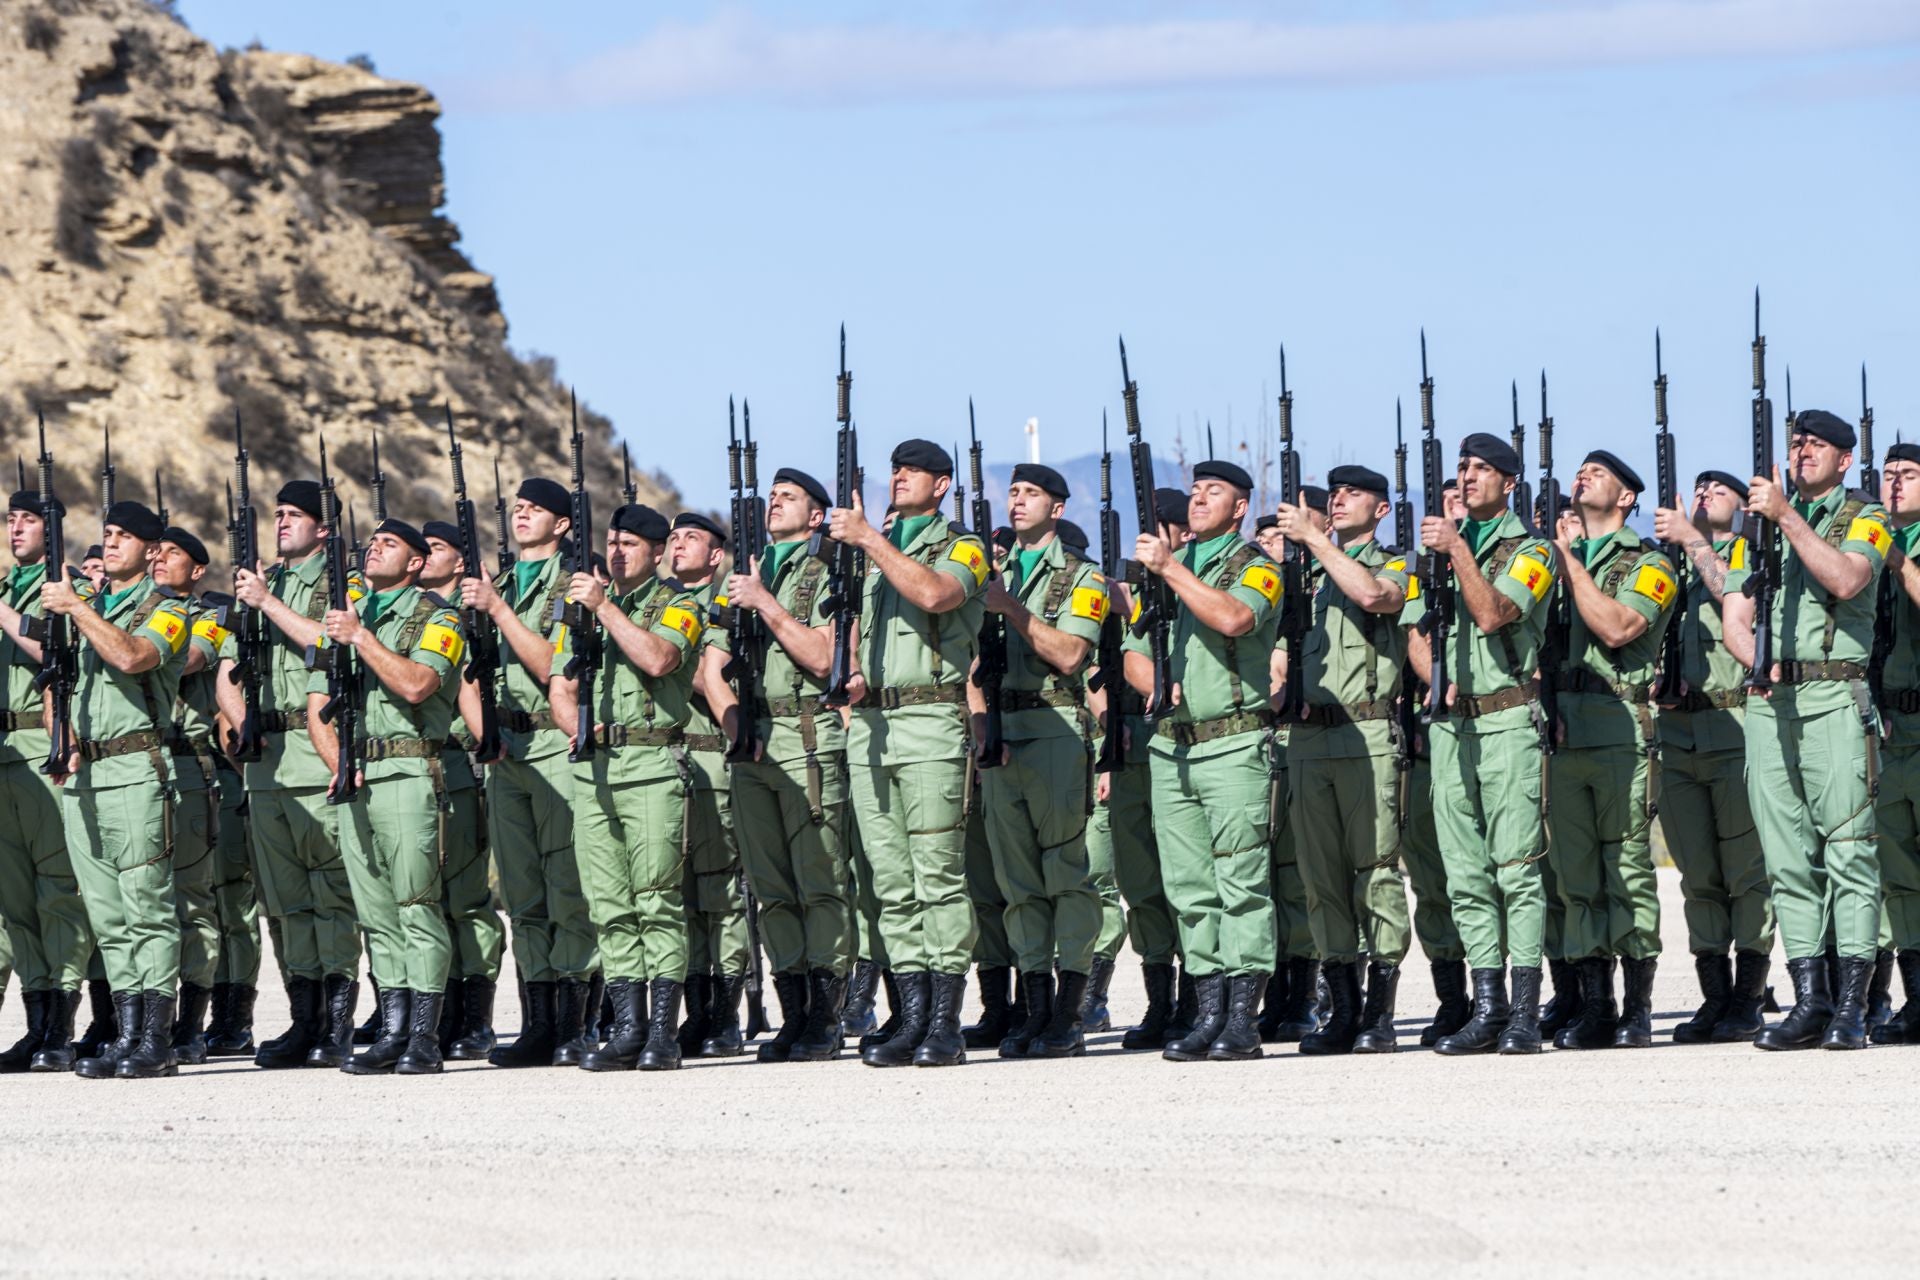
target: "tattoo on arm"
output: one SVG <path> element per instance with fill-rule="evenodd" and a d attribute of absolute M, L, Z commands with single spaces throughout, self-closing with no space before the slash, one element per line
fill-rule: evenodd
<path fill-rule="evenodd" d="M 1715 552 L 1710 544 L 1703 544 L 1692 549 L 1692 558 L 1711 594 L 1717 599 L 1724 595 L 1727 566 L 1724 560 Z"/>

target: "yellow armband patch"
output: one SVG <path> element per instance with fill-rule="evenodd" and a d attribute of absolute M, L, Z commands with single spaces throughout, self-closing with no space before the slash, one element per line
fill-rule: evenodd
<path fill-rule="evenodd" d="M 1891 534 L 1883 522 L 1875 518 L 1863 516 L 1853 519 L 1849 526 L 1845 541 L 1854 542 L 1865 542 L 1877 553 L 1884 555 L 1891 542 Z"/>
<path fill-rule="evenodd" d="M 171 652 L 178 653 L 185 643 L 190 629 L 185 619 L 170 610 L 162 610 L 155 613 L 148 622 L 145 629 L 158 635 L 163 639 Z"/>
<path fill-rule="evenodd" d="M 1249 587 L 1258 593 L 1271 605 L 1276 604 L 1281 594 L 1282 586 L 1280 575 L 1272 566 L 1264 564 L 1253 564 L 1243 574 L 1238 585 Z"/>
<path fill-rule="evenodd" d="M 1132 597 L 1132 605 L 1128 623 L 1130 627 L 1138 624 L 1143 608 L 1143 597 L 1137 594 Z"/>
<path fill-rule="evenodd" d="M 1647 565 L 1637 569 L 1632 586 L 1632 590 L 1652 600 L 1663 610 L 1671 605 L 1676 595 L 1676 579 L 1663 568 L 1657 565 Z"/>
<path fill-rule="evenodd" d="M 1507 576 L 1519 582 L 1529 590 L 1536 600 L 1543 599 L 1553 585 L 1554 576 L 1551 567 L 1530 555 L 1520 554 L 1515 556 Z"/>
<path fill-rule="evenodd" d="M 1096 587 L 1083 586 L 1075 589 L 1072 596 L 1070 610 L 1072 616 L 1099 622 L 1104 621 L 1109 605 L 1108 597 L 1104 591 Z"/>
<path fill-rule="evenodd" d="M 227 629 L 221 627 L 213 616 L 206 616 L 195 623 L 192 630 L 193 635 L 205 640 L 218 652 L 223 645 L 228 634 Z"/>
<path fill-rule="evenodd" d="M 416 651 L 437 654 L 457 666 L 463 657 L 464 639 L 457 630 L 441 624 L 429 624 L 424 630 L 416 647 Z"/>
<path fill-rule="evenodd" d="M 979 543 L 969 540 L 960 540 L 955 542 L 949 553 L 948 558 L 965 566 L 972 574 L 977 585 L 983 584 L 988 576 L 988 562 L 985 554 Z"/>
<path fill-rule="evenodd" d="M 1741 571 L 1747 569 L 1748 542 L 1743 536 L 1735 539 L 1729 549 L 1728 556 L 1728 566 L 1730 571 Z"/>
<path fill-rule="evenodd" d="M 1406 559 L 1404 557 L 1389 561 L 1385 566 L 1385 571 L 1396 572 L 1405 572 L 1407 567 Z"/>
<path fill-rule="evenodd" d="M 1410 602 L 1419 598 L 1421 593 L 1421 584 L 1418 575 L 1408 575 L 1405 599 Z"/>
<path fill-rule="evenodd" d="M 703 625 L 695 613 L 687 609 L 676 606 L 668 606 L 662 613 L 659 625 L 678 632 L 690 644 L 697 641 L 703 629 Z"/>

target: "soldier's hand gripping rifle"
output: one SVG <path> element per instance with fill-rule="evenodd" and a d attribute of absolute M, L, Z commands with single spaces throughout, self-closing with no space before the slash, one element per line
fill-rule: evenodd
<path fill-rule="evenodd" d="M 78 679 L 78 651 L 72 623 L 66 615 L 48 612 L 33 631 L 42 645 L 41 667 L 34 677 L 34 687 L 48 695 L 51 703 L 50 748 L 40 772 L 56 779 L 65 777 L 75 745 L 72 732 L 72 701 Z M 39 417 L 38 500 L 45 527 L 45 572 L 47 581 L 56 581 L 70 573 L 66 563 L 63 512 L 53 491 L 53 461 L 47 446 L 43 413 Z M 29 623 L 23 617 L 21 630 L 26 631 Z"/>
<path fill-rule="evenodd" d="M 1663 369 L 1660 333 L 1656 328 L 1656 377 L 1654 381 L 1654 402 L 1656 426 L 1656 507 L 1680 498 L 1674 440 L 1669 428 L 1667 405 L 1668 381 Z M 1682 693 L 1682 628 L 1675 620 L 1669 624 L 1663 637 L 1659 674 L 1654 693 L 1656 703 L 1670 704 L 1678 701 Z M 1663 547 L 1674 566 L 1677 579 L 1677 598 L 1684 600 L 1687 592 L 1688 557 L 1679 543 L 1668 543 Z"/>
<path fill-rule="evenodd" d="M 1743 687 L 1763 694 L 1772 688 L 1771 670 L 1774 660 L 1773 611 L 1782 576 L 1782 552 L 1780 531 L 1774 521 L 1751 516 L 1749 543 L 1753 567 L 1743 589 L 1753 602 L 1753 662 Z M 1753 391 L 1752 412 L 1753 475 L 1764 480 L 1774 478 L 1775 458 L 1771 404 L 1766 396 L 1765 373 L 1765 340 L 1760 327 L 1760 294 L 1756 288 L 1754 338 L 1751 346 Z"/>
<path fill-rule="evenodd" d="M 1512 422 L 1510 440 L 1515 453 L 1519 470 L 1512 496 L 1511 509 L 1524 527 L 1530 531 L 1538 532 L 1533 505 L 1533 487 L 1527 478 L 1525 469 L 1526 433 L 1518 410 L 1517 379 L 1510 382 Z"/>
<path fill-rule="evenodd" d="M 1421 626 L 1428 639 L 1431 656 L 1422 718 L 1430 722 L 1445 715 L 1447 686 L 1446 661 L 1455 605 L 1455 581 L 1450 559 L 1423 545 L 1420 549 L 1416 573 L 1429 600 Z M 1423 506 L 1425 518 L 1446 518 L 1442 447 L 1436 432 L 1433 408 L 1433 382 L 1428 371 L 1426 345 L 1423 330 L 1421 340 L 1422 379 L 1419 387 L 1423 434 L 1422 445 Z"/>
<path fill-rule="evenodd" d="M 1100 572 L 1107 581 L 1107 601 L 1098 638 L 1096 670 L 1088 682 L 1091 689 L 1106 694 L 1102 736 L 1094 764 L 1096 773 L 1110 773 L 1124 765 L 1124 698 L 1128 688 L 1124 679 L 1123 622 L 1112 584 L 1120 578 L 1119 518 L 1112 501 L 1112 456 L 1109 448 L 1106 415 L 1103 410 L 1100 479 L 1099 542 Z"/>
<path fill-rule="evenodd" d="M 235 660 L 230 678 L 241 687 L 244 709 L 241 723 L 231 728 L 232 757 L 242 762 L 259 761 L 265 744 L 260 709 L 269 653 L 263 612 L 240 600 L 236 592 L 230 623 L 235 642 Z M 234 422 L 236 452 L 233 483 L 227 494 L 228 512 L 227 529 L 229 556 L 234 568 L 258 573 L 260 565 L 256 513 L 251 501 L 249 453 L 245 445 L 240 414 L 236 408 Z"/>
<path fill-rule="evenodd" d="M 1550 755 L 1557 750 L 1557 681 L 1561 664 L 1567 654 L 1571 628 L 1571 590 L 1561 570 L 1553 584 L 1538 661 L 1540 722 L 1539 731 L 1543 750 Z M 1539 426 L 1539 450 L 1542 473 L 1540 490 L 1544 521 L 1540 533 L 1557 552 L 1556 536 L 1562 502 L 1561 484 L 1553 474 L 1553 420 L 1548 412 L 1548 386 L 1544 369 L 1540 381 L 1541 415 Z M 1514 673 L 1523 682 L 1526 672 Z"/>
<path fill-rule="evenodd" d="M 334 727 L 338 748 L 335 772 L 325 797 L 329 806 L 351 802 L 359 788 L 357 777 L 364 752 L 360 722 L 360 672 L 355 650 L 348 645 L 331 642 L 323 633 L 306 652 L 307 669 L 325 668 L 328 698 L 318 714 L 321 721 Z M 320 479 L 321 521 L 328 531 L 323 550 L 328 611 L 353 609 L 349 588 L 348 548 L 343 534 L 340 502 L 328 466 L 324 437 L 320 443 Z"/>
<path fill-rule="evenodd" d="M 481 762 L 492 762 L 500 757 L 503 747 L 498 715 L 497 680 L 501 667 L 498 631 L 491 618 L 472 607 L 462 593 L 457 610 L 467 655 L 465 678 L 474 685 L 480 706 L 480 722 L 476 754 Z M 477 513 L 468 493 L 464 472 L 463 449 L 457 437 L 449 404 L 446 419 L 455 503 L 456 528 L 459 536 L 464 576 L 478 576 L 482 573 L 477 530 Z"/>
<path fill-rule="evenodd" d="M 568 628 L 570 655 L 563 674 L 578 685 L 578 705 L 574 743 L 568 759 L 576 762 L 593 758 L 596 750 L 593 735 L 595 710 L 594 685 L 602 654 L 602 637 L 591 611 L 568 595 L 554 602 L 552 620 Z M 570 575 L 592 573 L 592 528 L 590 498 L 586 485 L 584 466 L 584 438 L 579 426 L 576 400 L 570 391 L 572 430 L 570 442 L 572 487 L 569 509 L 571 525 L 567 561 L 562 570 Z"/>
<path fill-rule="evenodd" d="M 1145 713 L 1149 722 L 1172 713 L 1171 637 L 1176 601 L 1165 580 L 1134 559 L 1123 561 L 1123 575 L 1139 607 L 1134 629 L 1147 637 L 1152 668 L 1152 693 Z M 1137 384 L 1131 378 L 1123 337 L 1119 344 L 1123 376 L 1123 401 L 1138 525 L 1141 534 L 1158 535 L 1162 532 L 1155 500 L 1155 479 L 1150 446 L 1145 442 L 1140 421 Z"/>
<path fill-rule="evenodd" d="M 733 684 L 738 703 L 733 734 L 725 756 L 730 762 L 752 759 L 755 721 L 762 702 L 767 635 L 765 623 L 758 611 L 734 607 L 723 610 L 715 603 L 710 620 L 725 622 L 729 637 L 730 655 L 721 675 Z M 757 489 L 757 447 L 751 437 L 750 406 L 743 405 L 744 436 L 735 433 L 731 398 L 729 408 L 730 553 L 734 573 L 750 573 L 752 559 L 764 544 L 764 513 Z"/>
<path fill-rule="evenodd" d="M 982 691 L 985 703 L 985 725 L 980 741 L 975 744 L 975 766 L 982 770 L 1000 766 L 1004 749 L 1001 697 L 1004 679 L 1009 669 L 1005 621 L 1001 614 L 987 610 L 978 638 L 978 656 L 973 681 Z M 985 492 L 982 446 L 977 437 L 973 403 L 969 398 L 969 473 L 974 492 L 971 515 L 972 531 L 982 542 L 987 554 L 990 578 L 999 576 L 992 567 L 993 535 L 990 500 Z"/>
<path fill-rule="evenodd" d="M 830 617 L 833 629 L 828 679 L 820 701 L 825 708 L 837 708 L 850 705 L 849 684 L 853 668 L 853 634 L 861 608 L 865 573 L 864 556 L 849 544 L 836 542 L 828 549 L 824 520 L 809 540 L 808 555 L 828 559 L 827 596 L 822 605 Z M 845 325 L 840 326 L 840 368 L 837 380 L 837 419 L 835 489 L 834 501 L 837 509 L 851 510 L 862 481 L 857 451 L 857 432 L 850 413 L 851 375 L 846 366 Z"/>
<path fill-rule="evenodd" d="M 1312 602 L 1306 590 L 1307 549 L 1303 545 L 1286 538 L 1281 562 L 1283 590 L 1278 636 L 1286 648 L 1287 670 L 1279 712 L 1283 718 L 1296 719 L 1304 712 L 1304 661 L 1301 651 L 1302 642 L 1312 624 Z M 1284 346 L 1280 348 L 1280 393 L 1278 405 L 1281 503 L 1297 507 L 1301 501 L 1301 471 L 1298 451 L 1294 446 L 1292 415 L 1293 400 L 1288 387 Z"/>

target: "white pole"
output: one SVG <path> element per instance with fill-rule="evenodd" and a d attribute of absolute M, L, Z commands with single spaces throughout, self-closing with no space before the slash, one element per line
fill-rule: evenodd
<path fill-rule="evenodd" d="M 1026 422 L 1024 429 L 1028 444 L 1028 462 L 1035 464 L 1040 463 L 1039 422 L 1038 417 L 1030 417 Z"/>

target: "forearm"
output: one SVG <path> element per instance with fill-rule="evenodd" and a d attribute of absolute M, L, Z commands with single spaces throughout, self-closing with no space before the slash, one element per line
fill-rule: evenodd
<path fill-rule="evenodd" d="M 671 643 L 641 628 L 610 600 L 601 605 L 595 614 L 625 658 L 652 679 L 663 677 L 677 670 L 681 661 L 681 652 Z"/>
<path fill-rule="evenodd" d="M 1843 551 L 1827 542 L 1795 511 L 1790 511 L 1779 523 L 1779 527 L 1800 559 L 1806 571 L 1820 586 L 1839 599 L 1851 599 L 1872 580 L 1872 569 L 1863 555 Z"/>
<path fill-rule="evenodd" d="M 556 676 L 549 685 L 550 712 L 555 726 L 571 737 L 577 731 L 579 708 L 579 687 L 577 682 L 565 676 Z"/>
<path fill-rule="evenodd" d="M 1431 639 L 1422 628 L 1416 626 L 1407 629 L 1407 657 L 1412 670 L 1424 678 L 1431 670 L 1433 651 Z"/>
<path fill-rule="evenodd" d="M 322 720 L 321 713 L 327 701 L 326 695 L 312 692 L 308 697 L 307 731 L 311 742 L 320 758 L 327 766 L 330 771 L 338 772 L 339 742 L 337 733 L 332 725 Z"/>
<path fill-rule="evenodd" d="M 1716 601 L 1724 600 L 1727 563 L 1714 550 L 1710 542 L 1703 540 L 1692 544 L 1687 549 L 1689 558 L 1699 577 Z"/>
<path fill-rule="evenodd" d="M 546 637 L 528 627 L 513 611 L 502 606 L 489 611 L 500 634 L 507 642 L 515 658 L 530 675 L 544 687 L 552 677 L 553 648 Z"/>
<path fill-rule="evenodd" d="M 219 713 L 231 726 L 237 727 L 244 722 L 245 714 L 244 692 L 233 678 L 235 664 L 230 660 L 224 660 L 219 665 L 214 681 L 215 702 Z"/>
<path fill-rule="evenodd" d="M 1229 592 L 1206 584 L 1186 566 L 1176 560 L 1169 562 L 1164 579 L 1178 598 L 1199 623 L 1223 636 L 1234 638 L 1250 633 L 1254 625 L 1254 615 L 1251 608 L 1233 597 Z"/>
<path fill-rule="evenodd" d="M 440 677 L 430 668 L 394 652 L 369 636 L 357 648 L 361 661 L 390 693 L 411 705 L 418 705 L 432 695 L 439 687 Z"/>
<path fill-rule="evenodd" d="M 1077 672 L 1086 659 L 1091 645 L 1086 639 L 1069 635 L 1042 621 L 1028 609 L 1016 602 L 1003 616 L 1008 626 L 1023 638 L 1040 658 L 1062 674 Z"/>
<path fill-rule="evenodd" d="M 758 612 L 773 641 L 778 644 L 794 664 L 816 679 L 825 678 L 828 673 L 832 654 L 831 627 L 812 627 L 800 621 L 776 602 L 770 602 L 769 606 Z"/>
<path fill-rule="evenodd" d="M 133 633 L 123 630 L 91 608 L 82 608 L 70 615 L 81 633 L 105 662 L 116 670 L 129 675 L 141 674 L 159 665 L 160 651 Z"/>
<path fill-rule="evenodd" d="M 1474 623 L 1483 634 L 1494 634 L 1517 619 L 1519 615 L 1517 606 L 1500 594 L 1493 584 L 1481 571 L 1477 562 L 1468 556 L 1454 562 L 1456 585 Z"/>
<path fill-rule="evenodd" d="M 1755 641 L 1753 633 L 1754 607 L 1751 599 L 1738 591 L 1726 597 L 1722 611 L 1722 624 L 1723 640 L 1728 650 L 1742 666 L 1751 669 L 1754 661 Z"/>
<path fill-rule="evenodd" d="M 322 633 L 322 626 L 320 622 L 295 611 L 280 598 L 268 592 L 260 607 L 260 612 L 297 647 L 305 648 L 314 645 Z"/>
<path fill-rule="evenodd" d="M 1398 613 L 1404 602 L 1404 594 L 1390 582 L 1378 578 L 1371 569 L 1324 538 L 1308 544 L 1335 588 L 1370 614 Z"/>
<path fill-rule="evenodd" d="M 1566 582 L 1571 589 L 1574 605 L 1590 633 L 1604 645 L 1615 649 L 1636 638 L 1646 630 L 1646 620 L 1632 609 L 1604 593 L 1584 566 L 1576 564 L 1572 557 L 1563 557 L 1566 564 Z"/>
<path fill-rule="evenodd" d="M 1153 661 L 1150 655 L 1134 652 L 1125 652 L 1123 656 L 1123 672 L 1126 683 L 1143 697 L 1151 697 L 1154 691 Z"/>
<path fill-rule="evenodd" d="M 867 548 L 868 557 L 884 576 L 891 587 L 908 603 L 928 613 L 951 612 L 965 602 L 965 592 L 958 581 L 949 575 L 909 557 L 883 538 Z"/>
<path fill-rule="evenodd" d="M 13 638 L 15 644 L 32 662 L 37 663 L 43 661 L 43 651 L 40 643 L 24 634 L 24 625 L 27 619 L 20 611 L 0 603 L 0 631 Z"/>

